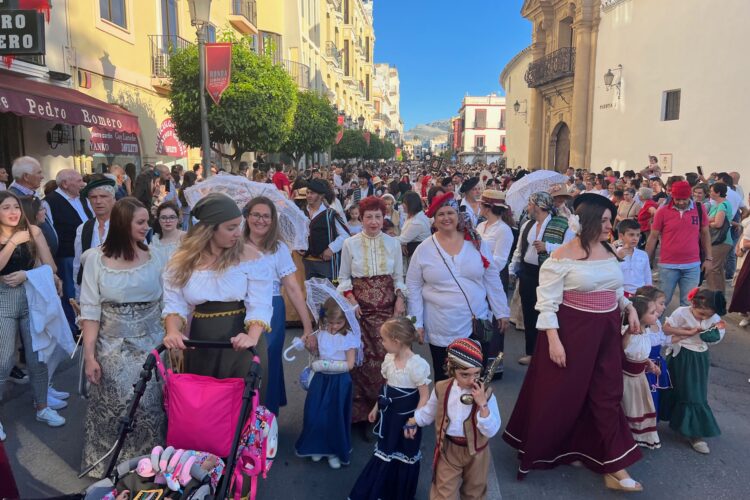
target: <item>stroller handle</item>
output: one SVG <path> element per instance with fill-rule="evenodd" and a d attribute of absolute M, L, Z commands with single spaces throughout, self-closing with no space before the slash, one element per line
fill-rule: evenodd
<path fill-rule="evenodd" d="M 225 348 L 229 349 L 233 348 L 233 344 L 229 341 L 194 340 L 183 340 L 185 346 L 196 348 Z M 167 349 L 163 344 L 159 344 L 155 349 L 159 353 L 161 353 Z M 257 355 L 255 347 L 250 347 L 249 350 L 253 356 Z"/>

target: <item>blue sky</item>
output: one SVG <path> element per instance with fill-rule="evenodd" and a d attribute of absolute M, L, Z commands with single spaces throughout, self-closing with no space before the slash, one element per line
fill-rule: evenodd
<path fill-rule="evenodd" d="M 401 114 L 407 130 L 415 125 L 455 116 L 464 94 L 486 95 L 492 92 L 500 92 L 499 75 L 507 62 L 531 42 L 531 24 L 519 14 L 524 0 L 374 0 L 375 46 L 375 63 L 386 62 L 398 68 L 401 84 Z"/>

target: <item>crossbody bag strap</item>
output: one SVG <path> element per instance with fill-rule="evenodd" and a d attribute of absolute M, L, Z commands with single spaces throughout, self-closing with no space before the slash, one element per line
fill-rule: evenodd
<path fill-rule="evenodd" d="M 433 234 L 432 238 L 433 244 L 434 244 L 438 254 L 439 254 L 445 265 L 458 287 L 464 297 L 472 316 L 472 320 L 476 318 L 475 314 L 474 314 L 467 296 L 463 290 L 457 279 L 451 269 L 437 244 L 435 240 L 435 236 Z"/>

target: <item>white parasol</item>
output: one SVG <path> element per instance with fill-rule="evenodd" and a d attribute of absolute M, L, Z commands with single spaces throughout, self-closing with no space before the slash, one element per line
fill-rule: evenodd
<path fill-rule="evenodd" d="M 547 170 L 538 170 L 528 174 L 512 184 L 506 195 L 506 202 L 511 208 L 514 214 L 520 214 L 527 204 L 530 196 L 534 193 L 542 191 L 547 192 L 552 185 L 566 182 L 567 177 L 564 175 L 555 171 Z"/>
<path fill-rule="evenodd" d="M 359 323 L 356 316 L 356 309 L 340 294 L 332 283 L 328 279 L 322 278 L 312 278 L 305 281 L 306 297 L 306 302 L 316 322 L 320 323 L 320 311 L 323 305 L 329 298 L 333 298 L 337 303 L 344 313 L 351 330 L 352 334 L 361 340 L 361 331 Z M 357 365 L 360 364 L 363 358 L 363 353 L 360 340 L 360 347 L 357 353 Z"/>
<path fill-rule="evenodd" d="M 226 175 L 215 175 L 186 189 L 185 196 L 190 206 L 194 206 L 198 201 L 209 193 L 216 192 L 225 194 L 234 200 L 241 210 L 251 199 L 261 196 L 269 198 L 274 204 L 278 213 L 280 235 L 284 242 L 293 250 L 307 250 L 308 246 L 309 226 L 309 220 L 293 201 L 287 198 L 272 184 L 253 182 L 244 177 L 225 174 Z"/>

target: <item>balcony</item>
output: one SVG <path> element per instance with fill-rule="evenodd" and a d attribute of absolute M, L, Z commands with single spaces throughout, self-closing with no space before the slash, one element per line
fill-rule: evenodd
<path fill-rule="evenodd" d="M 286 60 L 282 60 L 281 64 L 300 89 L 310 89 L 310 70 L 308 66 L 294 61 Z"/>
<path fill-rule="evenodd" d="M 573 76 L 575 63 L 575 48 L 571 47 L 564 47 L 553 52 L 530 64 L 524 78 L 530 88 L 536 88 L 541 86 L 564 78 Z"/>
<path fill-rule="evenodd" d="M 328 4 L 331 5 L 336 12 L 343 13 L 342 10 L 342 5 L 343 1 L 341 0 L 327 0 Z"/>
<path fill-rule="evenodd" d="M 391 125 L 391 121 L 388 115 L 381 113 L 376 113 L 374 116 L 374 121 L 378 121 L 383 123 L 388 127 L 392 126 Z"/>
<path fill-rule="evenodd" d="M 151 65 L 151 85 L 159 92 L 168 93 L 171 89 L 171 83 L 169 77 L 169 63 L 171 56 L 177 52 L 193 45 L 191 42 L 175 35 L 148 35 L 149 41 Z"/>
<path fill-rule="evenodd" d="M 231 14 L 227 16 L 228 20 L 236 30 L 245 35 L 258 34 L 257 23 L 257 9 L 256 0 L 232 0 L 232 9 Z"/>
<path fill-rule="evenodd" d="M 336 68 L 341 68 L 341 53 L 333 41 L 327 41 L 326 44 L 325 57 L 332 62 Z"/>

